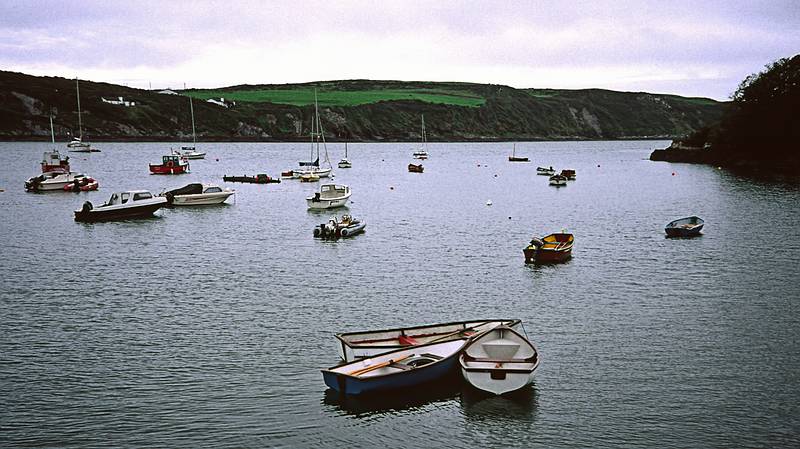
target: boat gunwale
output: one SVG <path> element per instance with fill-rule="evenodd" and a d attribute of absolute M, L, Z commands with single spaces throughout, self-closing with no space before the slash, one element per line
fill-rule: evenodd
<path fill-rule="evenodd" d="M 370 348 L 393 347 L 398 345 L 377 346 L 373 345 L 358 345 L 361 341 L 352 342 L 346 339 L 349 336 L 364 334 L 370 334 L 396 332 L 400 332 L 400 336 L 405 335 L 404 331 L 444 326 L 461 325 L 465 331 L 467 329 L 466 324 L 471 323 L 481 323 L 476 326 L 492 322 L 499 322 L 503 325 L 512 326 L 516 326 L 521 323 L 521 319 L 487 319 L 485 320 L 468 320 L 407 327 L 390 328 L 386 329 L 380 329 L 372 331 L 358 331 L 342 333 L 338 333 L 334 335 L 340 342 L 348 347 L 355 348 L 361 347 Z M 385 339 L 365 340 L 368 341 L 394 340 L 389 338 Z M 441 334 L 446 334 L 451 332 L 444 332 Z M 413 346 L 406 346 L 407 349 Z M 435 334 L 425 334 L 428 335 L 437 335 Z M 421 345 L 412 345 L 416 347 Z"/>

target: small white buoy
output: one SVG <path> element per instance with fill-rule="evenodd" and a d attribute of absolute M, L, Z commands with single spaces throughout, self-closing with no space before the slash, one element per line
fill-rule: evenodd
<path fill-rule="evenodd" d="M 487 200 L 486 204 L 487 206 L 491 206 L 493 204 L 491 200 Z"/>

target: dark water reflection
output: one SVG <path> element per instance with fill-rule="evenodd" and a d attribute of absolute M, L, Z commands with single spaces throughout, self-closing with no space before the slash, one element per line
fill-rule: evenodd
<path fill-rule="evenodd" d="M 669 142 L 623 142 L 518 143 L 517 152 L 531 158 L 531 164 L 508 164 L 509 144 L 431 144 L 423 175 L 407 173 L 411 146 L 399 144 L 349 144 L 352 170 L 335 170 L 336 180 L 354 189 L 349 213 L 368 222 L 365 234 L 337 241 L 314 240 L 312 230 L 332 214 L 307 212 L 304 199 L 319 187 L 292 181 L 266 185 L 226 184 L 238 191 L 234 203 L 217 208 L 171 208 L 148 220 L 87 224 L 74 223 L 71 212 L 85 201 L 104 202 L 113 190 L 175 188 L 190 182 L 221 181 L 223 174 L 278 173 L 308 155 L 305 144 L 208 144 L 209 160 L 192 162 L 193 174 L 176 177 L 149 176 L 146 163 L 159 160 L 169 144 L 104 144 L 102 153 L 73 156 L 74 167 L 100 179 L 99 192 L 26 195 L 21 184 L 36 171 L 45 143 L 0 143 L 0 236 L 0 447 L 449 447 L 795 447 L 800 445 L 800 282 L 800 189 L 793 179 L 774 182 L 711 167 L 647 162 L 648 152 Z M 337 364 L 332 335 L 337 332 L 479 318 L 518 317 L 543 358 L 533 387 L 510 397 L 484 397 L 457 380 L 434 389 L 362 399 L 339 398 L 326 391 L 319 369 Z M 564 228 L 577 236 L 572 260 L 557 266 L 524 265 L 522 250 L 532 236 Z M 701 238 L 666 239 L 663 228 L 667 221 L 696 214 L 707 221 Z M 549 188 L 546 177 L 534 175 L 536 164 L 577 170 L 577 180 L 560 189 Z"/>

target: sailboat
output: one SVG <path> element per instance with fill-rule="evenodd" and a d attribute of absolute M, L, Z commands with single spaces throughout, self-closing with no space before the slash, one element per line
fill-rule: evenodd
<path fill-rule="evenodd" d="M 426 133 L 425 129 L 424 114 L 421 118 L 421 145 L 413 154 L 413 158 L 424 160 L 428 158 L 427 145 Z"/>
<path fill-rule="evenodd" d="M 345 157 L 338 162 L 338 167 L 341 168 L 349 168 L 353 167 L 351 162 L 348 158 L 347 151 L 347 144 L 345 141 Z"/>
<path fill-rule="evenodd" d="M 315 89 L 314 95 L 315 97 L 315 112 L 311 127 L 311 153 L 312 161 L 299 161 L 299 168 L 282 173 L 283 177 L 299 178 L 303 176 L 314 178 L 310 175 L 315 175 L 321 178 L 330 176 L 332 169 L 328 154 L 325 140 L 318 109 L 317 93 Z M 325 156 L 324 161 L 328 167 L 320 166 L 320 143 L 321 141 Z M 316 150 L 316 158 L 313 157 Z"/>
<path fill-rule="evenodd" d="M 78 115 L 79 135 L 73 138 L 66 146 L 71 149 L 68 151 L 77 152 L 98 152 L 101 150 L 94 148 L 92 148 L 90 144 L 82 141 L 83 136 L 82 133 L 82 122 L 80 101 L 79 82 L 78 78 L 76 78 L 77 105 L 78 109 Z"/>
<path fill-rule="evenodd" d="M 83 174 L 70 172 L 69 157 L 62 158 L 55 146 L 54 130 L 52 116 L 50 115 L 51 140 L 53 145 L 53 150 L 49 152 L 45 152 L 41 166 L 42 174 L 29 178 L 25 183 L 25 190 L 31 192 L 58 191 L 68 190 L 75 191 L 80 191 L 93 190 L 97 188 L 97 184 L 95 180 Z M 89 186 L 93 183 L 93 187 Z"/>
<path fill-rule="evenodd" d="M 206 154 L 205 152 L 198 152 L 196 149 L 196 139 L 195 124 L 193 110 L 193 106 L 192 97 L 189 97 L 190 103 L 190 107 L 192 127 L 192 132 L 193 142 L 192 146 L 182 146 L 180 151 L 173 150 L 173 153 L 184 158 L 189 159 L 204 159 Z"/>
<path fill-rule="evenodd" d="M 527 162 L 530 160 L 526 157 L 516 157 L 515 155 L 515 151 L 516 143 L 513 143 L 512 155 L 508 158 L 510 162 Z"/>

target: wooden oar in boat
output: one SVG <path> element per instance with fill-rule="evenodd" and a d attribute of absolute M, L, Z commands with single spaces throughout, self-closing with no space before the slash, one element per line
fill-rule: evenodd
<path fill-rule="evenodd" d="M 461 329 L 444 335 L 431 340 L 428 343 L 436 342 L 437 341 L 450 337 L 470 331 L 475 331 L 477 327 L 479 327 L 486 324 L 486 322 L 479 324 L 472 327 Z"/>
<path fill-rule="evenodd" d="M 389 365 L 393 363 L 396 363 L 412 356 L 414 354 L 407 354 L 407 355 L 400 357 L 396 359 L 390 359 L 387 361 L 353 371 L 346 374 L 353 376 L 359 376 L 366 373 Z"/>

